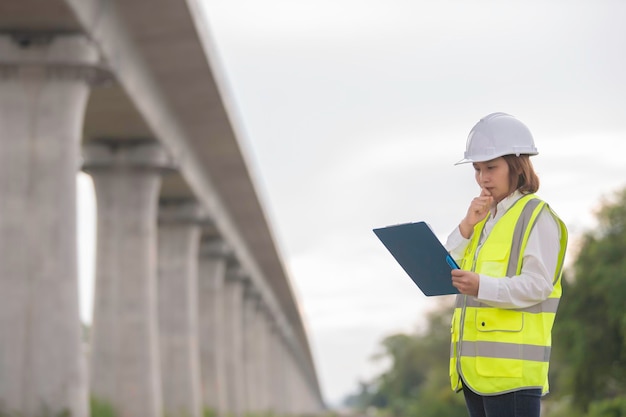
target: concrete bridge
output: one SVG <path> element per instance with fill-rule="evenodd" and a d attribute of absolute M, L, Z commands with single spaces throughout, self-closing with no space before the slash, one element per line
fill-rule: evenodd
<path fill-rule="evenodd" d="M 118 417 L 193 416 L 208 412 L 221 416 L 316 414 L 324 409 L 315 368 L 300 313 L 237 140 L 237 128 L 212 50 L 208 28 L 198 0 L 0 0 L 0 415 L 87 417 L 90 398 L 113 409 Z M 97 199 L 96 279 L 92 331 L 86 348 L 81 342 L 77 274 L 76 176 L 80 169 L 92 175 Z"/>

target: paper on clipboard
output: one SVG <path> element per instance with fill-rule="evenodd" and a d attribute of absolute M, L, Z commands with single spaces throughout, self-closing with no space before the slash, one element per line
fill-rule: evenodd
<path fill-rule="evenodd" d="M 458 290 L 451 283 L 451 269 L 458 268 L 455 262 L 428 225 L 424 221 L 415 223 L 408 223 L 373 229 L 373 231 L 408 275 L 426 296 L 458 294 Z"/>

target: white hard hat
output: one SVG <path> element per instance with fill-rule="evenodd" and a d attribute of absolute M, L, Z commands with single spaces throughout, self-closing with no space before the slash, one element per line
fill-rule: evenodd
<path fill-rule="evenodd" d="M 513 154 L 518 156 L 521 154 L 538 155 L 531 132 L 524 124 L 514 117 L 505 113 L 498 112 L 490 114 L 484 117 L 473 127 L 468 136 L 464 158 L 454 165 L 466 163 L 481 162 L 492 160 L 501 156 Z"/>

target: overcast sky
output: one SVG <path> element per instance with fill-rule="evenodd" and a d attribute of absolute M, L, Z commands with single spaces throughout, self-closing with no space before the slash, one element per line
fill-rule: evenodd
<path fill-rule="evenodd" d="M 593 211 L 601 198 L 626 185 L 626 1 L 571 1 L 265 0 L 204 0 L 220 67 L 225 77 L 224 89 L 233 104 L 233 117 L 260 196 L 304 316 L 325 400 L 334 405 L 357 388 L 358 380 L 367 380 L 381 370 L 370 359 L 386 335 L 417 329 L 425 312 L 441 298 L 425 299 L 373 234 L 372 228 L 410 221 L 427 221 L 443 241 L 463 216 L 471 198 L 479 193 L 470 165 L 453 166 L 463 155 L 468 130 L 484 115 L 498 110 L 515 115 L 530 128 L 540 153 L 532 159 L 543 183 L 538 192 L 568 224 L 573 240 L 593 224 Z M 90 316 L 88 297 L 83 295 L 82 317 Z M 80 184 L 83 195 L 89 190 L 83 177 Z M 82 275 L 89 275 L 83 260 Z"/>

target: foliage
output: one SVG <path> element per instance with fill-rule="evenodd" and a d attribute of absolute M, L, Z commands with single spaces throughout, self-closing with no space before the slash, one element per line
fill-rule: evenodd
<path fill-rule="evenodd" d="M 594 402 L 590 404 L 588 417 L 626 417 L 626 398 L 613 398 Z"/>
<path fill-rule="evenodd" d="M 456 394 L 451 390 L 448 375 L 451 307 L 430 313 L 426 331 L 412 335 L 398 334 L 387 337 L 382 342 L 383 353 L 377 358 L 390 359 L 391 368 L 370 383 L 362 382 L 358 393 L 349 398 L 348 405 L 356 406 L 364 411 L 376 407 L 381 415 L 396 416 L 417 415 L 421 417 L 458 416 L 467 416 L 462 396 Z"/>
<path fill-rule="evenodd" d="M 115 411 L 112 405 L 108 402 L 98 399 L 94 397 L 90 397 L 90 403 L 91 417 L 116 417 Z"/>
<path fill-rule="evenodd" d="M 615 195 L 614 201 L 606 201 L 597 214 L 599 229 L 585 234 L 579 254 L 573 265 L 573 277 L 566 283 L 554 330 L 554 364 L 557 383 L 563 392 L 572 394 L 574 408 L 583 411 L 591 410 L 590 406 L 595 401 L 626 395 L 626 315 L 624 311 L 624 302 L 626 296 L 626 203 L 626 188 Z"/>
<path fill-rule="evenodd" d="M 217 415 L 216 411 L 212 408 L 208 407 L 204 407 L 206 408 L 203 408 L 202 413 L 203 417 L 216 417 Z"/>
<path fill-rule="evenodd" d="M 43 405 L 39 414 L 40 417 L 71 417 L 71 412 L 69 409 L 65 408 L 59 411 L 54 411 L 49 407 L 47 405 Z M 23 417 L 23 413 L 18 411 L 14 411 L 8 410 L 4 403 L 0 399 L 0 417 Z"/>
<path fill-rule="evenodd" d="M 44 406 L 40 414 L 41 417 L 71 417 L 71 413 L 69 409 L 64 409 L 60 411 L 55 412 Z M 0 405 L 0 417 L 21 417 L 24 415 L 20 412 L 14 411 L 8 411 Z"/>
<path fill-rule="evenodd" d="M 562 395 L 556 399 L 548 397 L 548 399 L 542 399 L 542 416 L 549 417 L 586 417 L 588 416 L 572 406 L 572 400 L 570 395 Z"/>

